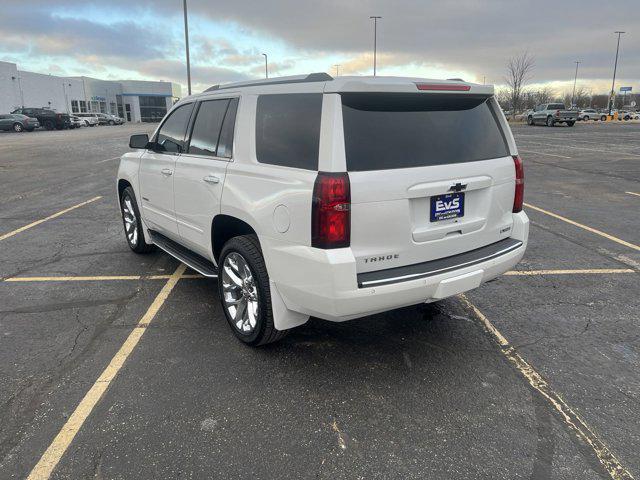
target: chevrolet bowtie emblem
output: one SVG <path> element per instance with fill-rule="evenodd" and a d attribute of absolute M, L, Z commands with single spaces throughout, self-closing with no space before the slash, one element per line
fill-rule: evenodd
<path fill-rule="evenodd" d="M 450 187 L 449 190 L 449 191 L 456 192 L 460 192 L 466 189 L 467 187 L 467 185 L 466 184 L 462 184 L 458 182 Z"/>

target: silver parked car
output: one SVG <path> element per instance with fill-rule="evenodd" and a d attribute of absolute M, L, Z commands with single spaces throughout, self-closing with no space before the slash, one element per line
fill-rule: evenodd
<path fill-rule="evenodd" d="M 77 113 L 73 115 L 77 117 L 84 121 L 85 126 L 93 127 L 99 124 L 99 121 L 95 113 Z"/>
<path fill-rule="evenodd" d="M 580 110 L 578 117 L 578 120 L 583 121 L 593 120 L 597 120 L 601 117 L 597 110 L 589 108 L 590 109 L 586 109 Z"/>

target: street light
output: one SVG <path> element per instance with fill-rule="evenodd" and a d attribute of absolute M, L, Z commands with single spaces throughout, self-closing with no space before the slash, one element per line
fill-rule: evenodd
<path fill-rule="evenodd" d="M 571 104 L 572 109 L 574 105 L 574 101 L 575 93 L 577 79 L 578 67 L 581 62 L 582 61 L 575 61 L 576 66 L 575 73 L 573 90 L 572 95 Z"/>
<path fill-rule="evenodd" d="M 190 60 L 189 44 L 188 23 L 187 4 L 187 0 L 183 0 L 184 23 L 185 39 L 186 61 L 187 71 L 188 91 L 188 95 L 191 95 L 192 90 L 191 89 L 191 83 Z"/>
<path fill-rule="evenodd" d="M 263 55 L 265 59 L 265 78 L 268 79 L 268 57 L 266 53 L 265 53 L 260 54 Z"/>
<path fill-rule="evenodd" d="M 336 68 L 336 77 L 339 76 L 339 67 L 341 66 L 340 64 L 337 64 L 333 66 Z"/>
<path fill-rule="evenodd" d="M 377 20 L 383 18 L 380 16 L 370 16 L 369 18 L 374 20 L 374 54 L 373 71 L 373 75 L 376 76 L 377 56 Z"/>
<path fill-rule="evenodd" d="M 615 79 L 616 75 L 618 58 L 620 41 L 621 34 L 627 33 L 622 31 L 617 31 L 613 33 L 619 34 L 618 35 L 616 53 L 614 67 L 612 86 L 610 98 L 609 103 L 609 115 L 612 115 L 615 91 Z"/>

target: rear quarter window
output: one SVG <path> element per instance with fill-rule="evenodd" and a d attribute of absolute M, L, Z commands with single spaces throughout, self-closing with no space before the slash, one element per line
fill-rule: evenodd
<path fill-rule="evenodd" d="M 262 95 L 258 97 L 256 115 L 256 154 L 258 162 L 268 164 L 312 170 L 318 170 L 318 161 L 322 99 L 322 94 L 318 93 L 308 94 L 284 94 Z"/>
<path fill-rule="evenodd" d="M 350 93 L 342 95 L 342 104 L 347 170 L 354 171 L 380 170 L 419 167 L 470 162 L 509 156 L 506 140 L 487 96 L 451 94 L 412 94 Z"/>

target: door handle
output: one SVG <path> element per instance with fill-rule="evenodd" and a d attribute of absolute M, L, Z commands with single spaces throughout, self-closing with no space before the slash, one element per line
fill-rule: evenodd
<path fill-rule="evenodd" d="M 171 176 L 173 172 L 171 169 L 167 168 L 163 168 L 161 171 L 162 174 L 166 176 Z"/>
<path fill-rule="evenodd" d="M 210 175 L 203 177 L 203 181 L 204 181 L 211 184 L 216 184 L 220 182 L 220 181 L 219 177 L 211 175 Z"/>

